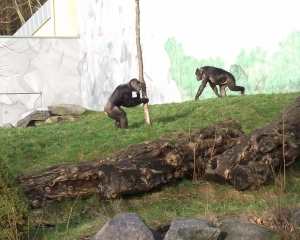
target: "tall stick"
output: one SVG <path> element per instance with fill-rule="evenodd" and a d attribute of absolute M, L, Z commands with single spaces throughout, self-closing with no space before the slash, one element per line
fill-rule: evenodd
<path fill-rule="evenodd" d="M 143 62 L 141 46 L 140 41 L 140 13 L 139 0 L 135 0 L 136 4 L 136 42 L 138 59 L 139 69 L 139 81 L 143 83 L 142 86 L 142 97 L 147 97 L 146 88 L 146 84 L 144 80 L 143 71 Z M 143 104 L 144 112 L 146 123 L 148 125 L 152 125 L 148 105 L 148 103 L 144 103 L 146 104 Z"/>

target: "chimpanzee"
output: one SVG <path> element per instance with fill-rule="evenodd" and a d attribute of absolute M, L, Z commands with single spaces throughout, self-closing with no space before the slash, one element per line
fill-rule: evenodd
<path fill-rule="evenodd" d="M 109 98 L 104 109 L 105 114 L 109 116 L 111 118 L 116 120 L 115 123 L 116 128 L 121 128 L 125 129 L 128 128 L 128 122 L 126 114 L 126 112 L 120 108 L 121 106 L 128 107 L 134 107 L 139 105 L 142 103 L 148 103 L 150 99 L 146 98 L 140 98 L 140 94 L 139 92 L 142 88 L 142 83 L 136 79 L 134 78 L 135 79 L 131 79 L 128 83 L 117 86 L 110 97 Z M 136 97 L 133 98 L 133 92 L 136 92 Z"/>
<path fill-rule="evenodd" d="M 207 82 L 209 83 L 215 94 L 219 97 L 225 97 L 226 93 L 225 88 L 228 86 L 229 89 L 233 91 L 241 91 L 241 94 L 244 94 L 245 90 L 245 88 L 241 86 L 236 86 L 234 76 L 230 73 L 222 69 L 211 66 L 203 66 L 205 67 L 197 68 L 195 73 L 196 75 L 197 81 L 200 81 L 202 78 L 202 82 L 196 94 L 195 99 L 196 100 L 198 100 L 202 92 L 206 86 Z M 220 95 L 218 92 L 216 85 L 219 85 L 220 91 Z"/>

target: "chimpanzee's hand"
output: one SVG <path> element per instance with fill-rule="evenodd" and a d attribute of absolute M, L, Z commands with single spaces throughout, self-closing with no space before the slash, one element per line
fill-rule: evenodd
<path fill-rule="evenodd" d="M 149 102 L 149 99 L 147 98 L 141 98 L 141 103 L 145 103 L 144 104 Z"/>

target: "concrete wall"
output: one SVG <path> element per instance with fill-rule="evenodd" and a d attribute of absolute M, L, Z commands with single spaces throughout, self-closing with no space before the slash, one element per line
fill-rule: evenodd
<path fill-rule="evenodd" d="M 6 41 L 2 41 L 2 47 L 0 50 L 0 86 L 1 91 L 0 100 L 0 117 L 1 123 L 14 123 L 20 118 L 22 113 L 27 112 L 39 107 L 62 103 L 68 103 L 82 106 L 81 79 L 77 68 L 80 57 L 79 52 L 80 46 L 78 38 L 49 39 L 41 38 L 13 38 Z"/>
<path fill-rule="evenodd" d="M 140 0 L 141 14 L 141 36 L 144 64 L 144 73 L 150 104 L 157 104 L 193 100 L 200 83 L 196 81 L 194 73 L 197 67 L 209 65 L 223 68 L 234 73 L 238 84 L 246 87 L 246 94 L 287 92 L 292 91 L 300 91 L 300 32 L 298 8 L 298 2 L 294 0 L 283 1 L 279 0 L 253 0 L 249 1 L 231 0 L 226 1 L 218 0 L 205 1 L 193 0 L 186 1 L 180 0 Z M 59 25 L 69 21 L 75 23 L 72 13 L 76 12 L 78 39 L 72 38 L 64 39 L 60 38 L 6 39 L 9 48 L 0 48 L 0 80 L 1 92 L 28 91 L 43 91 L 43 102 L 32 97 L 17 95 L 0 95 L 0 109 L 2 116 L 2 123 L 16 121 L 20 114 L 15 108 L 26 112 L 41 104 L 45 106 L 55 103 L 74 103 L 90 109 L 102 111 L 106 101 L 116 86 L 138 76 L 138 70 L 135 37 L 135 0 L 63 0 L 65 5 L 58 10 L 63 17 Z M 201 95 L 201 99 L 215 97 L 211 89 L 207 87 Z M 61 26 L 62 32 L 67 34 L 67 29 Z M 227 90 L 228 95 L 238 94 Z"/>

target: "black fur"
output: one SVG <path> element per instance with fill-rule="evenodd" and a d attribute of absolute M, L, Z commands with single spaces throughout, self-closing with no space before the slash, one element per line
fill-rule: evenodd
<path fill-rule="evenodd" d="M 142 87 L 142 83 L 140 82 L 136 79 L 131 79 L 128 83 L 117 86 L 110 97 L 109 98 L 104 109 L 105 114 L 109 116 L 111 118 L 116 120 L 115 123 L 116 128 L 128 128 L 128 122 L 127 118 L 126 113 L 122 108 L 121 110 L 121 106 L 126 107 L 134 107 L 139 105 L 142 103 L 148 103 L 150 99 L 146 98 L 140 98 L 140 94 L 139 91 L 140 91 Z M 133 98 L 132 96 L 132 92 L 136 92 L 137 97 Z"/>
<path fill-rule="evenodd" d="M 203 90 L 206 86 L 207 83 L 209 83 L 215 94 L 219 97 L 225 97 L 226 93 L 225 88 L 228 86 L 229 89 L 233 91 L 241 91 L 241 94 L 244 94 L 245 90 L 245 88 L 240 86 L 236 86 L 236 81 L 233 75 L 230 73 L 222 69 L 210 66 L 205 66 L 198 69 L 197 67 L 195 74 L 196 74 L 197 81 L 203 80 L 196 94 L 195 99 L 196 100 L 198 100 Z M 220 95 L 218 92 L 216 85 L 219 85 L 220 91 Z"/>

